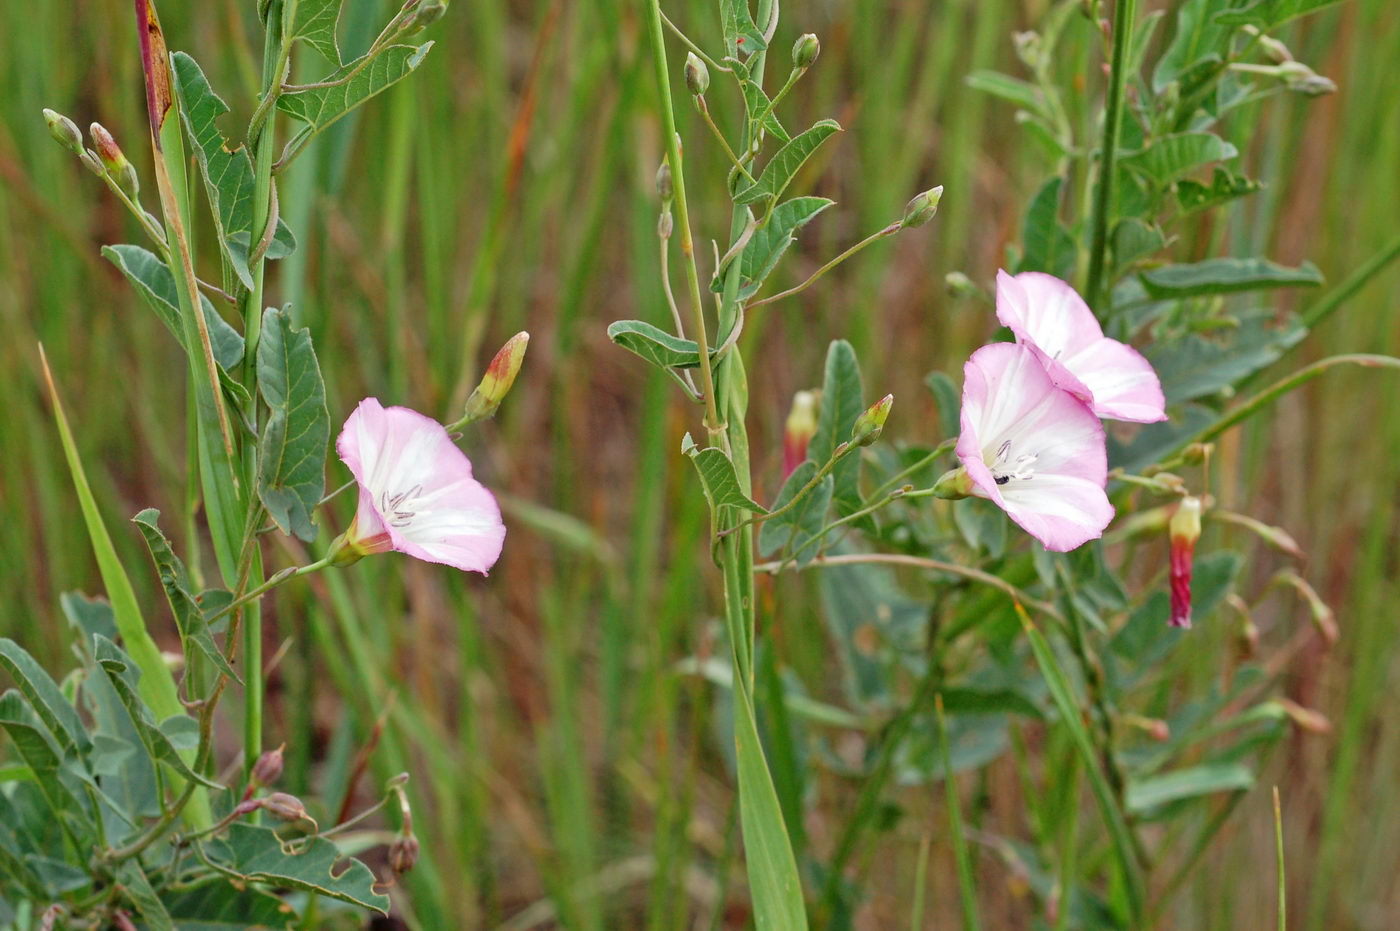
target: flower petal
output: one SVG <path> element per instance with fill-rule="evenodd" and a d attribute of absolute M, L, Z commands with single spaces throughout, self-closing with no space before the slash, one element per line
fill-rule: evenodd
<path fill-rule="evenodd" d="M 1038 471 L 1032 479 L 1012 483 L 1003 489 L 1004 507 L 1010 517 L 1049 550 L 1059 552 L 1072 550 L 1090 540 L 1100 537 L 1114 515 L 1114 510 L 1107 497 L 1102 485 L 1081 477 L 1062 474 L 1048 474 Z"/>
<path fill-rule="evenodd" d="M 998 320 L 1016 334 L 1018 341 L 1035 344 L 1049 359 L 1064 359 L 1074 355 L 1103 337 L 1102 329 L 1096 317 L 1073 287 L 1056 277 L 1038 272 L 1024 272 L 1013 277 L 1004 271 L 998 271 L 996 303 Z"/>
<path fill-rule="evenodd" d="M 1066 361 L 1066 367 L 1077 373 L 1077 379 L 1089 390 L 1093 412 L 1103 418 L 1144 423 L 1166 420 L 1164 395 L 1157 375 L 1148 360 L 1131 347 L 1110 338 L 1104 338 L 1082 350 Z"/>

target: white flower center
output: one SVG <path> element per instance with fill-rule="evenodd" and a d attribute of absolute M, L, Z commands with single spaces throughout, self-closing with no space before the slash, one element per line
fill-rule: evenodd
<path fill-rule="evenodd" d="M 380 497 L 380 512 L 386 523 L 397 528 L 407 527 L 417 516 L 418 501 L 423 489 L 421 483 L 405 491 L 394 494 L 383 492 Z"/>
<path fill-rule="evenodd" d="M 1011 440 L 1005 440 L 997 450 L 995 458 L 987 465 L 997 485 L 1006 485 L 1012 480 L 1030 480 L 1034 475 L 1034 464 L 1038 458 L 1038 454 L 1023 454 L 1012 458 Z"/>

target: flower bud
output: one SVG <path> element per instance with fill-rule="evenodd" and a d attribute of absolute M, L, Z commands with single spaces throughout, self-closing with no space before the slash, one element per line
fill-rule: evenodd
<path fill-rule="evenodd" d="M 468 399 L 463 418 L 454 426 L 458 427 L 492 417 L 512 387 L 524 359 L 530 335 L 522 331 L 507 341 L 494 357 L 481 381 Z"/>
<path fill-rule="evenodd" d="M 1276 64 L 1281 64 L 1294 60 L 1291 52 L 1283 42 L 1269 36 L 1260 34 L 1257 39 L 1260 48 L 1269 59 Z"/>
<path fill-rule="evenodd" d="M 853 425 L 851 436 L 852 443 L 857 446 L 868 446 L 874 443 L 881 434 L 893 402 L 893 394 L 888 394 L 860 414 Z"/>
<path fill-rule="evenodd" d="M 1296 559 L 1305 559 L 1306 555 L 1293 537 L 1284 529 L 1266 524 L 1250 516 L 1227 511 L 1213 510 L 1211 516 L 1219 520 L 1239 526 L 1252 532 L 1270 546 Z"/>
<path fill-rule="evenodd" d="M 117 186 L 130 197 L 135 197 L 139 191 L 139 183 L 134 168 L 124 154 L 109 131 L 99 123 L 94 122 L 90 128 L 90 134 L 96 150 L 106 173 Z"/>
<path fill-rule="evenodd" d="M 820 50 L 820 43 L 816 34 L 808 33 L 800 36 L 796 41 L 792 49 L 792 63 L 794 68 L 803 69 L 809 68 L 819 56 Z"/>
<path fill-rule="evenodd" d="M 900 224 L 901 228 L 913 228 L 924 225 L 934 217 L 937 211 L 944 187 L 940 185 L 914 196 L 907 204 Z"/>
<path fill-rule="evenodd" d="M 1152 718 L 1134 714 L 1124 714 L 1121 719 L 1123 723 L 1141 730 L 1154 740 L 1160 742 L 1164 742 L 1170 738 L 1170 728 L 1166 721 L 1156 718 Z"/>
<path fill-rule="evenodd" d="M 1283 79 L 1288 90 L 1307 96 L 1318 96 L 1335 93 L 1338 86 L 1330 79 L 1317 73 L 1301 62 L 1291 61 L 1278 65 L 1278 73 Z"/>
<path fill-rule="evenodd" d="M 667 210 L 659 214 L 657 226 L 657 235 L 659 239 L 668 240 L 672 235 L 674 228 L 674 221 L 671 211 Z"/>
<path fill-rule="evenodd" d="M 415 866 L 419 856 L 420 845 L 415 835 L 411 833 L 397 835 L 390 846 L 388 857 L 389 865 L 395 874 L 402 875 L 408 872 Z"/>
<path fill-rule="evenodd" d="M 259 786 L 269 786 L 275 784 L 281 777 L 284 765 L 283 760 L 283 745 L 274 750 L 265 752 L 259 756 L 252 769 L 250 775 L 252 783 Z"/>
<path fill-rule="evenodd" d="M 689 52 L 684 67 L 684 76 L 687 87 L 694 96 L 703 96 L 708 89 L 710 80 L 708 69 L 704 62 L 692 52 Z"/>
<path fill-rule="evenodd" d="M 50 109 L 45 108 L 42 112 L 50 134 L 60 145 L 76 154 L 81 154 L 84 150 L 81 132 L 73 121 L 64 115 Z"/>
<path fill-rule="evenodd" d="M 964 467 L 960 466 L 944 473 L 934 484 L 932 492 L 935 497 L 947 500 L 957 500 L 971 496 L 974 485 L 971 478 Z"/>
<path fill-rule="evenodd" d="M 1311 622 L 1329 646 L 1339 639 L 1339 631 L 1333 610 L 1323 600 L 1317 592 L 1308 582 L 1295 572 L 1290 570 L 1279 573 L 1275 578 L 1278 582 L 1292 587 L 1308 603 Z"/>
<path fill-rule="evenodd" d="M 673 199 L 674 192 L 672 172 L 668 162 L 663 161 L 657 170 L 655 182 L 658 195 L 664 205 L 668 203 Z"/>
<path fill-rule="evenodd" d="M 804 390 L 795 392 L 790 412 L 785 422 L 784 441 L 784 477 L 790 476 L 807 457 L 808 446 L 817 429 L 820 390 Z"/>
<path fill-rule="evenodd" d="M 260 799 L 260 807 L 276 818 L 289 823 L 305 820 L 315 824 L 302 803 L 298 798 L 289 794 L 275 791 Z"/>
<path fill-rule="evenodd" d="M 447 9 L 447 4 L 442 0 L 422 0 L 405 30 L 408 35 L 421 31 L 434 23 L 444 15 Z"/>
<path fill-rule="evenodd" d="M 1332 732 L 1332 724 L 1326 716 L 1316 710 L 1308 708 L 1290 699 L 1281 697 L 1273 700 L 1284 712 L 1301 730 L 1315 734 L 1326 734 Z"/>
<path fill-rule="evenodd" d="M 1187 628 L 1191 627 L 1191 584 L 1195 544 L 1200 537 L 1202 505 L 1201 498 L 1194 496 L 1188 496 L 1183 498 L 1169 522 L 1170 554 L 1170 583 L 1171 609 L 1169 622 L 1172 627 Z"/>

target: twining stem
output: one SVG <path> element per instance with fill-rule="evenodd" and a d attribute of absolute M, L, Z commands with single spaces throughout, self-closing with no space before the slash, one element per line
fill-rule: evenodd
<path fill-rule="evenodd" d="M 713 373 L 709 355 L 708 338 L 698 271 L 695 260 L 683 167 L 673 108 L 659 0 L 648 0 L 647 9 L 651 42 L 667 158 L 671 171 L 680 247 L 683 257 L 697 344 L 699 349 L 701 383 L 706 409 L 705 424 L 713 443 L 723 432 L 723 425 L 716 399 Z"/>
<path fill-rule="evenodd" d="M 871 244 L 898 233 L 902 227 L 901 222 L 895 222 L 853 245 L 826 263 L 802 283 L 782 292 L 749 303 L 747 307 L 751 309 L 766 305 L 796 294 L 808 288 L 827 273 Z"/>
<path fill-rule="evenodd" d="M 860 448 L 847 443 L 842 443 L 834 451 L 832 456 L 823 464 L 809 481 L 783 506 L 763 514 L 756 514 L 720 532 L 717 537 L 722 538 L 751 525 L 761 523 L 782 515 L 800 504 L 820 483 L 845 456 Z"/>
<path fill-rule="evenodd" d="M 898 472 L 883 484 L 867 499 L 866 504 L 871 503 L 899 484 L 905 479 L 929 465 L 956 447 L 957 442 L 956 438 L 951 438 L 944 441 L 923 457 Z"/>
<path fill-rule="evenodd" d="M 1126 60 L 1131 40 L 1137 0 L 1117 0 L 1114 16 L 1111 61 L 1098 174 L 1093 207 L 1089 264 L 1085 292 L 1089 305 L 1101 313 L 1109 220 L 1112 206 L 1118 140 L 1123 113 L 1123 94 L 1127 76 Z"/>
<path fill-rule="evenodd" d="M 708 55 L 676 26 L 665 14 L 661 13 L 662 22 L 689 50 L 702 60 L 709 70 L 727 73 L 731 73 L 732 69 L 718 63 Z"/>
<path fill-rule="evenodd" d="M 240 596 L 207 618 L 208 623 L 213 623 L 243 606 L 254 601 L 273 589 L 293 579 L 322 570 L 332 565 L 332 557 L 328 555 L 319 560 L 302 566 L 289 568 L 281 571 Z M 244 675 L 251 675 L 253 670 L 249 669 Z"/>
<path fill-rule="evenodd" d="M 703 96 L 695 96 L 696 106 L 704 121 L 714 137 L 718 141 L 733 167 L 745 177 L 750 183 L 754 183 L 754 178 L 744 166 L 740 158 L 736 155 L 723 134 L 715 123 Z"/>

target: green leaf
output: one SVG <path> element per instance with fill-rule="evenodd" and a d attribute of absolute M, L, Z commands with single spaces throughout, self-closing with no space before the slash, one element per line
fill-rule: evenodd
<path fill-rule="evenodd" d="M 65 752 L 73 751 L 85 755 L 91 747 L 91 741 L 75 709 L 64 696 L 58 685 L 30 654 L 10 638 L 0 638 L 0 663 L 12 676 L 32 707 Z"/>
<path fill-rule="evenodd" d="M 1129 780 L 1126 791 L 1126 807 L 1131 814 L 1139 815 L 1169 803 L 1221 792 L 1247 790 L 1255 784 L 1254 774 L 1246 767 L 1237 763 L 1207 763 L 1166 773 L 1142 780 Z"/>
<path fill-rule="evenodd" d="M 1159 228 L 1135 217 L 1129 217 L 1119 222 L 1113 229 L 1112 244 L 1115 268 L 1120 270 L 1125 269 L 1140 259 L 1151 256 L 1166 246 L 1166 238 Z"/>
<path fill-rule="evenodd" d="M 271 517 L 283 532 L 292 533 L 309 543 L 317 537 L 313 514 L 324 493 L 324 470 L 331 425 L 325 399 L 325 389 L 308 328 L 294 329 L 289 311 L 270 308 L 264 313 L 258 359 L 258 387 L 271 412 L 259 443 L 258 492 Z"/>
<path fill-rule="evenodd" d="M 1274 362 L 1305 336 L 1307 331 L 1294 320 L 1283 326 L 1276 325 L 1272 312 L 1262 311 L 1242 318 L 1238 330 L 1227 340 L 1208 339 L 1192 334 L 1170 341 L 1157 341 L 1147 348 L 1146 354 L 1159 376 L 1168 404 L 1215 394 Z"/>
<path fill-rule="evenodd" d="M 741 275 L 738 300 L 746 300 L 756 293 L 791 244 L 795 241 L 797 231 L 817 215 L 835 203 L 827 198 L 805 196 L 791 199 L 775 207 L 765 224 L 755 229 L 742 255 Z M 711 283 L 711 290 L 718 293 L 723 290 L 725 268 L 720 268 Z"/>
<path fill-rule="evenodd" d="M 1190 264 L 1171 265 L 1139 273 L 1148 295 L 1156 299 L 1178 298 L 1297 286 L 1317 286 L 1323 283 L 1323 276 L 1311 262 L 1305 262 L 1298 268 L 1289 268 L 1264 259 L 1216 258 Z"/>
<path fill-rule="evenodd" d="M 144 509 L 132 519 L 143 534 L 181 635 L 183 646 L 187 654 L 194 648 L 198 649 L 215 667 L 235 681 L 241 681 L 213 639 L 203 612 L 190 591 L 190 583 L 184 565 L 174 553 L 167 539 L 157 525 L 160 512 L 154 509 Z"/>
<path fill-rule="evenodd" d="M 952 687 L 942 691 L 944 708 L 951 714 L 987 715 L 992 714 L 1014 714 L 1044 720 L 1045 716 L 1043 710 L 1021 693 L 1010 689 L 986 689 L 966 687 Z"/>
<path fill-rule="evenodd" d="M 748 0 L 720 0 L 721 22 L 727 55 L 736 57 L 741 54 L 750 54 L 764 49 L 768 46 L 762 32 L 754 22 L 748 4 Z"/>
<path fill-rule="evenodd" d="M 767 513 L 767 509 L 755 502 L 745 494 L 739 482 L 733 462 L 724 451 L 716 447 L 699 449 L 688 432 L 683 439 L 682 452 L 691 458 L 700 477 L 705 495 L 713 510 L 726 506 L 757 513 Z"/>
<path fill-rule="evenodd" d="M 392 45 L 371 56 L 365 56 L 341 67 L 314 86 L 283 93 L 277 100 L 277 107 L 292 117 L 309 125 L 299 138 L 322 131 L 356 107 L 414 71 L 421 64 L 433 44 L 429 42 L 420 46 Z"/>
<path fill-rule="evenodd" d="M 819 464 L 824 464 L 833 457 L 838 446 L 849 440 L 854 422 L 865 409 L 859 365 L 852 345 L 844 340 L 835 340 L 830 345 L 826 359 L 817 430 L 808 446 L 808 458 Z M 844 516 L 858 510 L 862 504 L 859 488 L 861 457 L 859 450 L 845 456 L 830 473 L 833 483 L 832 493 L 838 512 Z"/>
<path fill-rule="evenodd" d="M 192 57 L 182 52 L 172 54 L 173 73 L 185 126 L 201 168 L 220 244 L 227 261 L 245 288 L 251 289 L 254 284 L 248 261 L 251 243 L 261 240 L 264 230 L 252 231 L 255 182 L 252 160 L 243 145 L 232 146 L 217 125 L 218 118 L 229 112 L 228 106 L 214 93 L 201 69 Z M 296 246 L 290 230 L 279 222 L 266 255 L 272 259 L 286 257 Z"/>
<path fill-rule="evenodd" d="M 886 653 L 892 648 L 916 642 L 927 622 L 927 607 L 904 592 L 892 571 L 886 565 L 830 565 L 821 569 L 819 579 L 824 620 L 842 670 L 842 683 L 850 703 L 857 708 L 888 708 L 894 701 L 890 688 L 893 682 Z"/>
<path fill-rule="evenodd" d="M 129 657 L 112 642 L 99 637 L 94 641 L 98 662 L 125 709 L 148 755 L 153 759 L 166 763 L 182 777 L 209 788 L 222 788 L 196 772 L 185 762 L 185 757 L 193 754 L 183 753 L 171 741 L 165 730 L 157 725 L 148 706 L 141 700 L 136 691 L 136 680 L 138 673 Z"/>
<path fill-rule="evenodd" d="M 298 0 L 289 30 L 291 40 L 302 40 L 314 48 L 334 65 L 339 66 L 341 61 L 336 34 L 342 0 Z"/>
<path fill-rule="evenodd" d="M 100 633 L 114 640 L 119 636 L 110 603 L 101 598 L 89 598 L 80 592 L 67 592 L 60 596 L 60 605 L 71 626 L 81 635 L 80 639 L 85 644 L 90 644 L 93 634 Z"/>
<path fill-rule="evenodd" d="M 758 544 L 760 553 L 766 555 L 788 548 L 790 552 L 798 549 L 820 533 L 825 523 L 833 492 L 833 480 L 828 474 L 792 509 L 766 521 L 761 525 Z M 777 511 L 787 505 L 815 476 L 819 467 L 814 461 L 807 460 L 797 467 L 787 479 L 774 502 L 773 511 Z M 804 565 L 817 554 L 817 546 L 810 546 L 801 555 L 797 564 Z"/>
<path fill-rule="evenodd" d="M 53 817 L 67 830 L 80 837 L 86 837 L 93 829 L 89 807 L 75 797 L 67 782 L 60 777 L 64 762 L 62 753 L 37 714 L 19 690 L 11 689 L 0 695 L 0 725 L 8 734 L 20 758 L 32 771 L 37 785 Z"/>
<path fill-rule="evenodd" d="M 1044 95 L 1041 90 L 1031 83 L 999 72 L 988 70 L 977 70 L 968 75 L 965 82 L 970 88 L 986 93 L 1007 101 L 1022 109 L 1048 120 L 1051 116 L 1046 105 Z"/>
<path fill-rule="evenodd" d="M 117 870 L 116 878 L 123 888 L 125 896 L 135 908 L 151 931 L 176 931 L 176 927 L 170 915 L 152 887 L 138 861 L 131 859 L 122 863 Z"/>
<path fill-rule="evenodd" d="M 1222 11 L 1214 16 L 1214 22 L 1224 26 L 1252 25 L 1264 31 L 1271 31 L 1295 18 L 1307 15 L 1342 1 L 1340 0 L 1258 0 L 1242 9 Z"/>
<path fill-rule="evenodd" d="M 325 896 L 387 914 L 389 898 L 375 890 L 375 876 L 367 866 L 357 860 L 344 857 L 335 843 L 320 836 L 305 837 L 285 844 L 273 829 L 235 821 L 226 837 L 209 842 L 204 850 L 210 859 L 224 869 L 243 877 L 248 881 L 287 887 Z"/>
<path fill-rule="evenodd" d="M 257 887 L 242 887 L 230 881 L 215 881 L 184 892 L 165 896 L 166 908 L 181 931 L 243 931 L 247 929 L 281 929 L 289 927 L 295 916 L 291 906 L 272 894 Z"/>
<path fill-rule="evenodd" d="M 1058 219 L 1063 178 L 1056 176 L 1051 178 L 1042 186 L 1029 203 L 1023 224 L 1022 236 L 1024 253 L 1017 271 L 1041 271 L 1063 278 L 1071 277 L 1076 258 L 1076 244 L 1074 238 Z"/>
<path fill-rule="evenodd" d="M 1218 166 L 1214 170 L 1212 182 L 1209 186 L 1190 179 L 1182 179 L 1175 185 L 1175 194 L 1183 213 L 1191 213 L 1221 205 L 1231 200 L 1256 192 L 1264 186 L 1261 182 L 1231 173 L 1228 169 Z"/>
<path fill-rule="evenodd" d="M 184 342 L 175 282 L 168 267 L 157 256 L 140 246 L 121 244 L 101 247 L 101 254 L 113 263 L 183 346 Z M 231 369 L 243 359 L 244 338 L 220 316 L 208 298 L 201 295 L 201 305 L 209 330 L 211 345 L 216 362 L 225 369 Z"/>
<path fill-rule="evenodd" d="M 699 367 L 699 345 L 694 341 L 677 337 L 651 324 L 638 320 L 623 320 L 612 323 L 607 330 L 608 337 L 618 345 L 647 361 L 663 369 Z"/>
<path fill-rule="evenodd" d="M 763 128 L 773 135 L 779 142 L 784 144 L 790 141 L 791 137 L 774 113 L 770 98 L 757 83 L 746 79 L 739 82 L 745 100 L 746 112 L 751 120 L 759 113 L 766 113 L 763 122 Z"/>
<path fill-rule="evenodd" d="M 1183 132 L 1157 138 L 1141 150 L 1122 156 L 1120 163 L 1123 167 L 1143 177 L 1160 189 L 1206 164 L 1231 159 L 1238 155 L 1238 150 L 1231 144 L 1215 134 L 1207 132 Z"/>
<path fill-rule="evenodd" d="M 1203 65 L 1219 65 L 1227 49 L 1234 28 L 1216 22 L 1214 17 L 1220 6 L 1219 0 L 1186 0 L 1177 11 L 1175 31 L 1172 40 L 1155 67 L 1152 82 L 1154 91 L 1160 93 L 1172 82 L 1182 79 L 1186 73 Z"/>
<path fill-rule="evenodd" d="M 755 182 L 737 191 L 734 196 L 734 201 L 739 204 L 751 204 L 770 197 L 776 199 L 780 197 L 801 167 L 823 142 L 842 129 L 835 120 L 826 119 L 820 121 L 782 146 L 769 161 Z"/>

